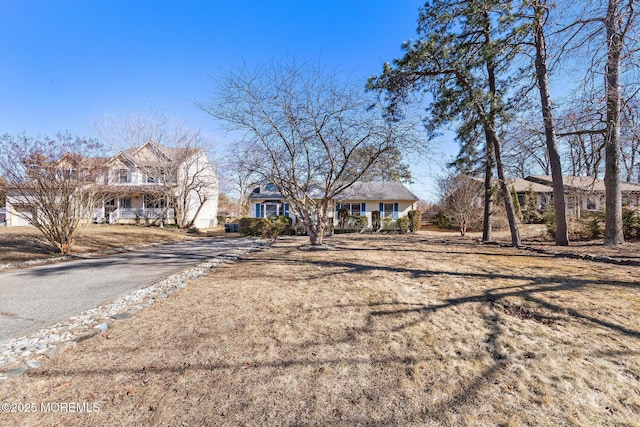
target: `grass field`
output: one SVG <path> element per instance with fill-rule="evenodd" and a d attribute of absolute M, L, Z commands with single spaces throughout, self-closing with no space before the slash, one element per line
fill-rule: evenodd
<path fill-rule="evenodd" d="M 95 225 L 87 227 L 77 238 L 76 244 L 72 249 L 72 254 L 79 254 L 104 251 L 129 246 L 137 246 L 160 242 L 178 241 L 206 236 L 207 232 L 199 234 L 188 234 L 181 230 L 166 228 L 133 226 L 129 225 Z M 49 258 L 59 256 L 35 227 L 0 227 L 0 265 L 21 263 L 26 261 Z M 208 231 L 210 235 L 224 235 L 224 229 Z"/>
<path fill-rule="evenodd" d="M 113 322 L 107 332 L 82 342 L 46 360 L 40 368 L 0 383 L 0 402 L 44 404 L 70 402 L 94 404 L 100 410 L 89 413 L 0 413 L 0 425 L 334 425 L 577 425 L 640 425 L 640 268 L 553 257 L 514 249 L 483 245 L 445 235 L 420 234 L 401 236 L 342 235 L 327 239 L 334 251 L 299 251 L 303 238 L 283 238 L 270 248 L 249 255 L 189 284 L 186 288 L 127 319 Z"/>

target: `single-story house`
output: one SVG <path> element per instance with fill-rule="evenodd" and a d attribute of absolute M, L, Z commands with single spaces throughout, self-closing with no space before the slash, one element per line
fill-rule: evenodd
<path fill-rule="evenodd" d="M 372 223 L 371 211 L 380 211 L 381 219 L 396 220 L 407 216 L 408 212 L 415 209 L 415 204 L 419 199 L 399 181 L 373 181 L 371 182 L 356 182 L 333 200 L 331 208 L 334 212 L 334 225 L 338 225 L 338 209 L 343 208 L 348 208 L 350 216 L 366 216 L 369 228 Z M 259 218 L 265 218 L 282 215 L 292 218 L 294 225 L 296 220 L 290 213 L 289 204 L 273 183 L 266 183 L 255 187 L 249 197 L 250 203 L 250 217 Z M 319 185 L 310 189 L 309 194 L 312 198 L 322 199 L 324 189 Z"/>
<path fill-rule="evenodd" d="M 605 189 L 604 180 L 591 177 L 579 176 L 564 176 L 563 180 L 565 191 L 567 214 L 580 219 L 583 212 L 598 212 L 605 206 Z M 552 176 L 529 176 L 524 179 L 515 179 L 510 182 L 518 196 L 521 207 L 524 207 L 527 194 L 536 194 L 536 206 L 540 211 L 552 202 L 553 192 Z M 640 184 L 622 182 L 621 187 L 623 203 L 633 208 L 638 208 L 640 204 Z"/>

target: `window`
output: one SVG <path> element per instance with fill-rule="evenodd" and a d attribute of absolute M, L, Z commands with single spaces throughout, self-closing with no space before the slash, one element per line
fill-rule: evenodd
<path fill-rule="evenodd" d="M 130 183 L 131 181 L 131 173 L 129 169 L 119 169 L 118 172 L 118 182 L 121 183 Z"/>
<path fill-rule="evenodd" d="M 393 219 L 394 217 L 394 204 L 392 203 L 384 203 L 384 207 L 383 211 L 384 215 L 383 218 Z"/>
<path fill-rule="evenodd" d="M 123 208 L 131 208 L 132 206 L 132 199 L 128 197 L 126 198 L 120 198 L 120 207 Z"/>
<path fill-rule="evenodd" d="M 76 169 L 70 168 L 72 169 L 61 169 L 58 174 L 61 179 L 69 180 L 70 179 L 77 179 L 78 177 L 77 169 Z"/>
<path fill-rule="evenodd" d="M 103 204 L 108 207 L 112 207 L 116 206 L 116 202 L 113 198 L 108 200 Z"/>
<path fill-rule="evenodd" d="M 276 187 L 273 183 L 269 183 L 265 185 L 265 191 L 270 192 L 275 192 L 277 191 Z"/>
<path fill-rule="evenodd" d="M 587 200 L 587 210 L 596 210 L 596 202 L 594 197 L 588 197 Z"/>
<path fill-rule="evenodd" d="M 265 217 L 268 218 L 272 216 L 278 216 L 279 205 L 275 204 L 265 204 L 264 207 Z"/>
<path fill-rule="evenodd" d="M 272 216 L 285 216 L 289 217 L 289 204 L 285 203 L 275 202 L 266 202 L 264 203 L 256 204 L 255 216 L 258 218 L 268 218 Z"/>
<path fill-rule="evenodd" d="M 360 216 L 365 214 L 365 213 L 362 208 L 364 204 L 365 203 L 340 203 L 336 205 L 336 220 L 338 217 L 338 210 L 342 208 L 347 208 L 350 216 Z"/>
<path fill-rule="evenodd" d="M 147 208 L 161 209 L 166 207 L 166 199 L 163 198 L 150 195 L 145 195 L 144 198 L 144 207 Z"/>

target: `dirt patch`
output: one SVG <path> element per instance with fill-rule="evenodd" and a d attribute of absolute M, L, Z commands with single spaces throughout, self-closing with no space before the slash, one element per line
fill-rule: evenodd
<path fill-rule="evenodd" d="M 512 425 L 637 425 L 640 414 L 640 268 L 558 258 L 519 250 L 455 240 L 447 242 L 420 234 L 403 236 L 340 235 L 326 240 L 332 251 L 299 251 L 303 238 L 280 239 L 270 250 L 252 254 L 193 282 L 176 294 L 127 319 L 114 322 L 108 331 L 48 359 L 39 368 L 0 383 L 0 401 L 37 404 L 77 402 L 92 412 L 1 413 L 2 424 L 37 425 Z"/>

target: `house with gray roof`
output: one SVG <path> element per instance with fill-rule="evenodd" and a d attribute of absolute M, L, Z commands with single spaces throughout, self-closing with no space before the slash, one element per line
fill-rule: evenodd
<path fill-rule="evenodd" d="M 585 176 L 564 176 L 563 181 L 568 215 L 573 217 L 580 218 L 584 212 L 596 212 L 601 210 L 605 203 L 605 187 L 604 180 Z M 536 205 L 539 210 L 543 210 L 552 201 L 553 191 L 552 176 L 529 176 L 524 179 L 509 180 L 518 195 L 521 206 L 524 206 L 524 201 L 527 194 L 536 194 Z M 621 189 L 623 202 L 633 208 L 638 208 L 640 204 L 640 184 L 621 182 Z"/>
<path fill-rule="evenodd" d="M 379 211 L 381 219 L 396 220 L 407 216 L 409 211 L 414 210 L 418 197 L 399 181 L 372 181 L 370 182 L 357 182 L 340 194 L 334 201 L 332 209 L 334 210 L 334 226 L 338 221 L 338 210 L 342 208 L 348 209 L 350 216 L 365 216 L 370 227 L 372 223 L 371 211 Z M 275 186 L 269 182 L 255 187 L 249 197 L 250 205 L 250 216 L 256 218 L 265 218 L 282 215 L 290 217 L 289 204 Z M 311 189 L 311 196 L 315 193 L 319 200 L 325 191 L 319 185 Z M 295 222 L 295 218 L 291 219 Z"/>

